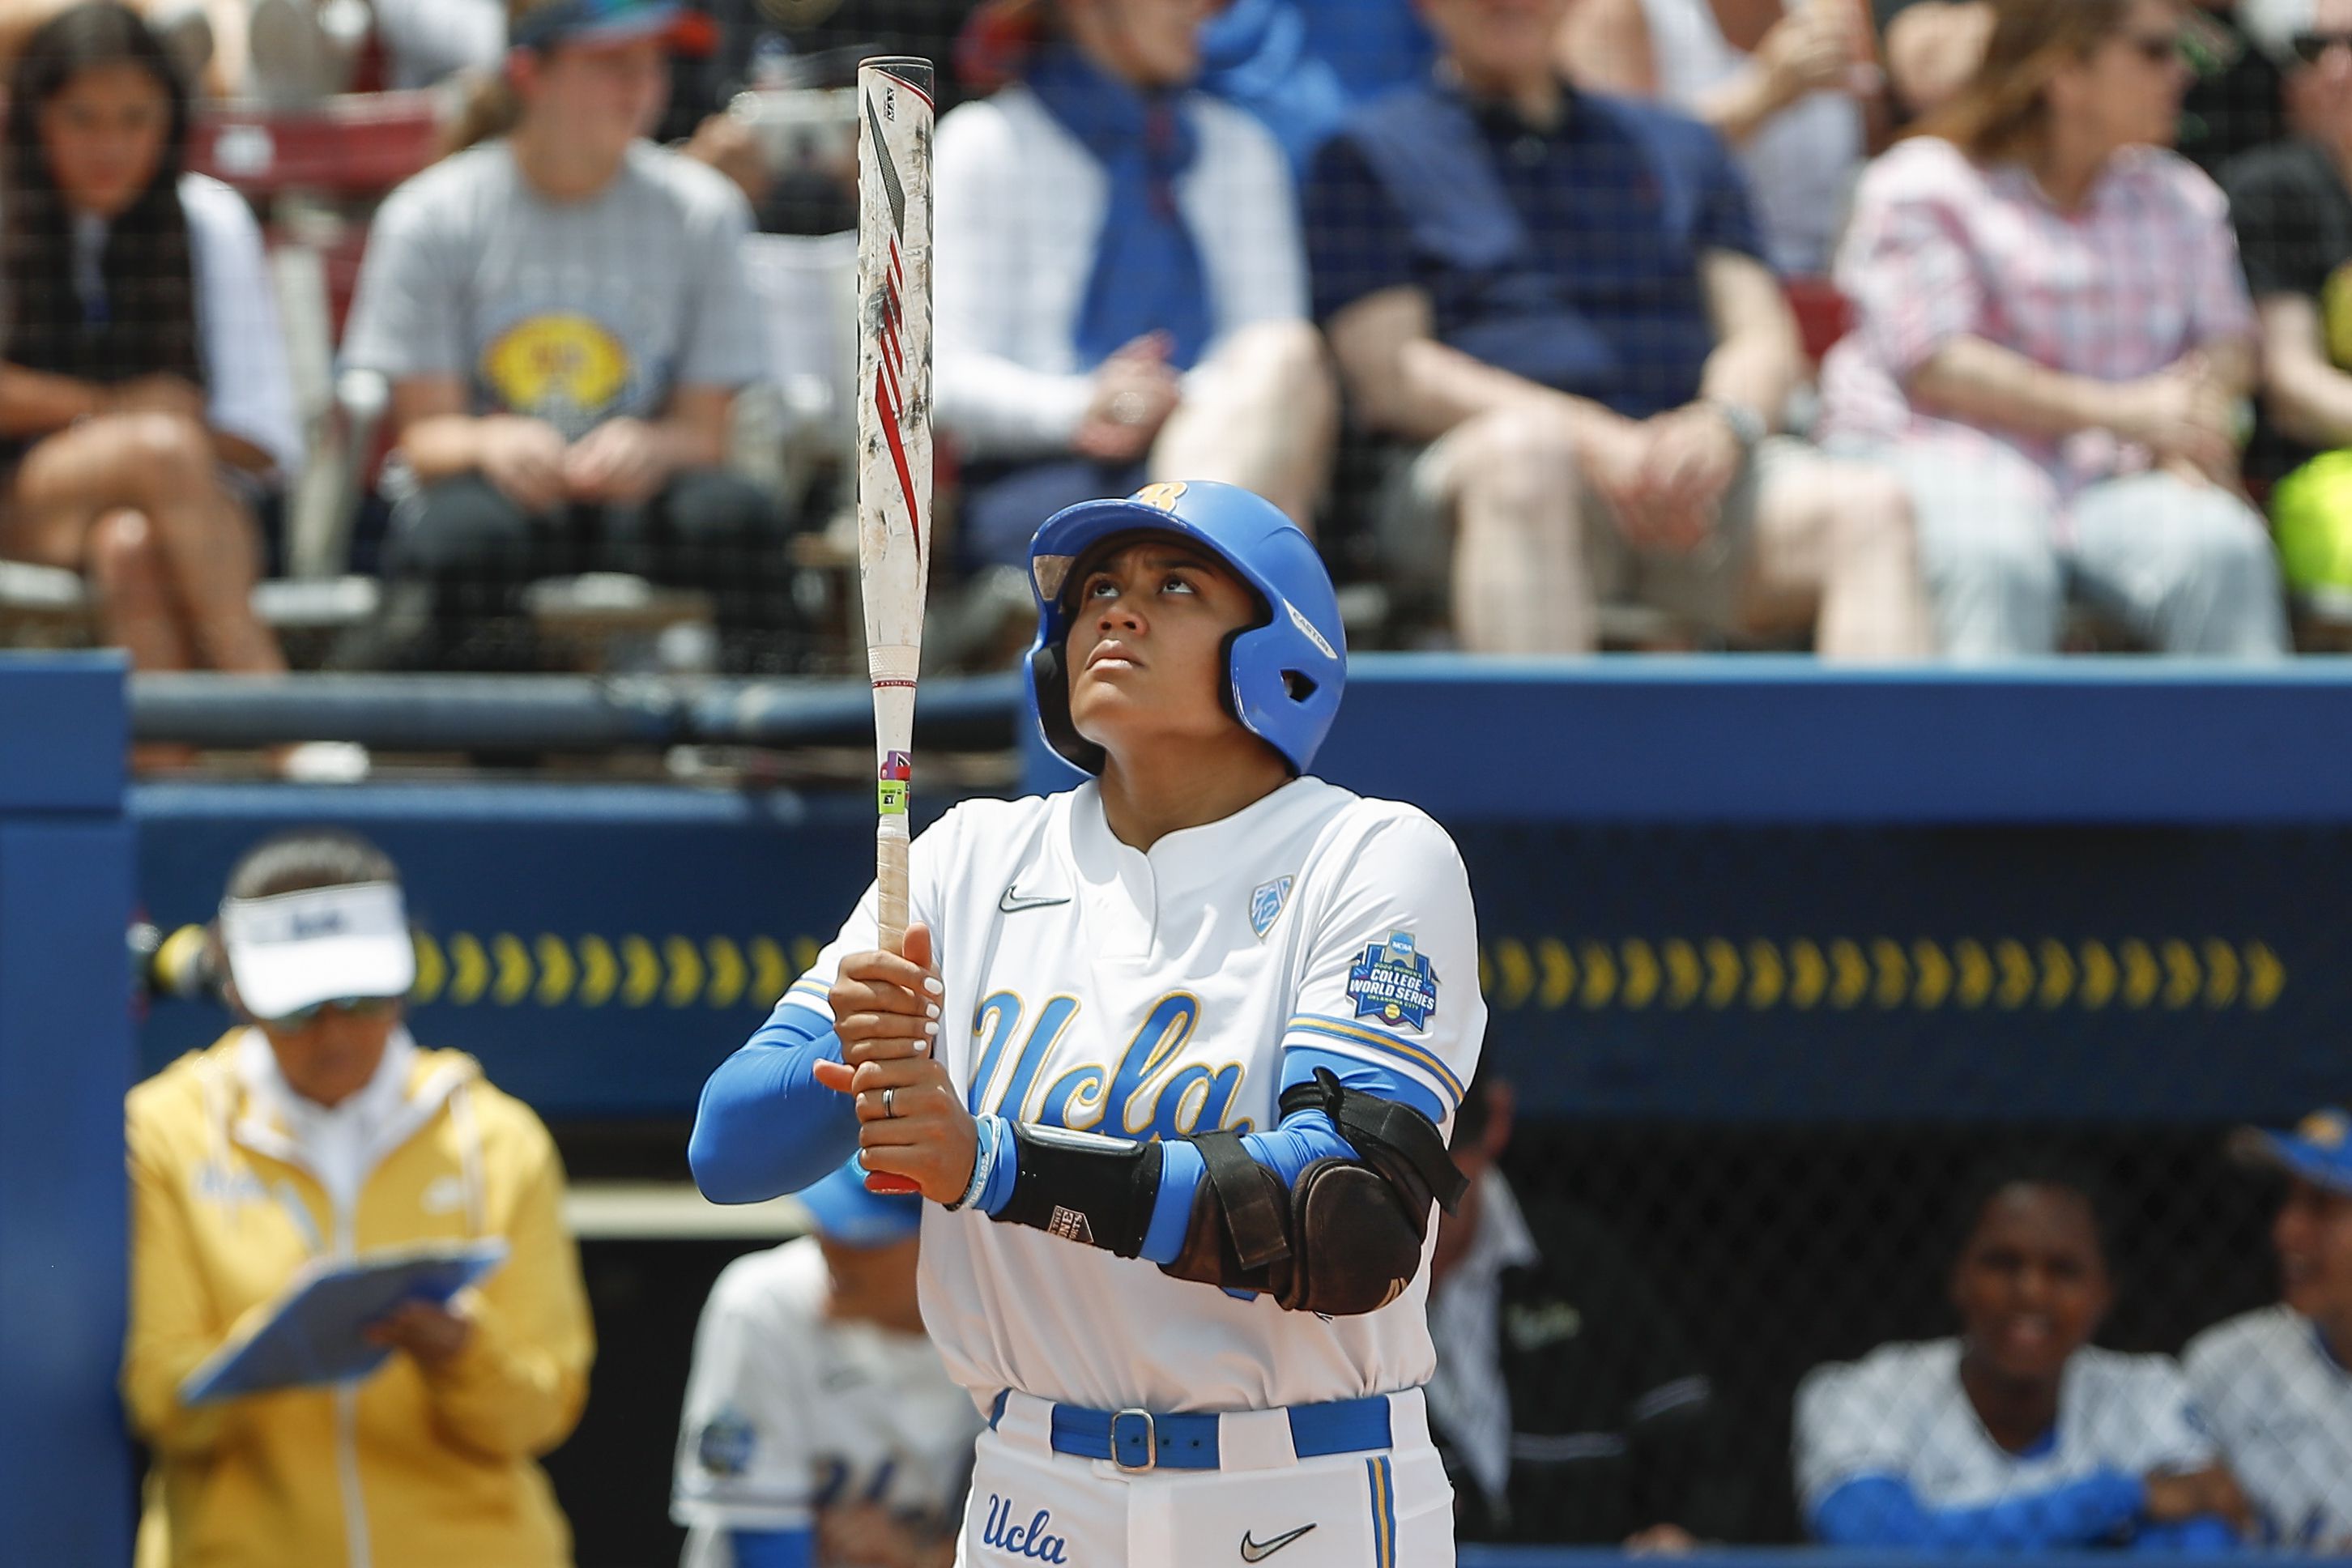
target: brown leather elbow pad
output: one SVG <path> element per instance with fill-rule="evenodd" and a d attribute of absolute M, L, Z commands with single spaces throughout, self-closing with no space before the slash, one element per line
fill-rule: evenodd
<path fill-rule="evenodd" d="M 1256 1163 L 1230 1134 L 1197 1138 L 1209 1170 L 1196 1193 L 1183 1249 L 1162 1271 L 1175 1278 L 1271 1295 L 1283 1309 L 1336 1316 L 1363 1315 L 1386 1305 L 1403 1292 L 1419 1267 L 1431 1199 L 1425 1189 L 1412 1214 L 1392 1181 L 1361 1162 L 1329 1157 L 1311 1163 L 1287 1190 L 1274 1172 Z"/>

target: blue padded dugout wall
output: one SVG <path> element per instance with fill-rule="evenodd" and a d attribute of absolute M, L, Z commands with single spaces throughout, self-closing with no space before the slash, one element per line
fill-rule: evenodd
<path fill-rule="evenodd" d="M 1477 895 L 1493 1040 L 1533 1113 L 1740 1121 L 2026 1116 L 2200 1122 L 2287 1116 L 2349 1091 L 2339 1033 L 2352 1008 L 2342 909 L 2352 880 L 2352 668 L 2327 659 L 2251 670 L 2144 660 L 2070 661 L 1999 670 L 1852 673 L 1772 658 L 1523 663 L 1363 657 L 1320 769 L 1338 783 L 1422 804 L 1461 842 Z M 747 1035 L 870 878 L 870 807 L 858 795 L 586 785 L 383 785 L 348 789 L 164 784 L 135 789 L 142 898 L 161 924 L 205 919 L 235 854 L 266 832 L 299 822 L 338 821 L 376 835 L 407 868 L 425 941 L 419 1037 L 478 1053 L 494 1078 L 554 1119 L 687 1116 L 711 1066 Z M 162 1004 L 142 1035 L 148 1070 L 224 1026 L 217 1007 Z M 1073 774 L 1031 741 L 1030 787 L 1058 787 Z M 919 812 L 950 803 L 917 776 Z"/>
<path fill-rule="evenodd" d="M 109 654 L 41 658 L 0 656 L 0 1558 L 12 1563 L 121 1564 L 130 1560 L 131 1464 L 114 1392 L 126 1308 L 126 1212 L 121 1104 L 131 1079 L 132 1046 L 123 934 L 132 898 L 132 842 L 122 807 L 127 727 L 121 660 Z"/>

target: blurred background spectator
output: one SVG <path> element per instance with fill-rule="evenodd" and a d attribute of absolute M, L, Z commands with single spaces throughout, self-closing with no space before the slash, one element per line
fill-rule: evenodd
<path fill-rule="evenodd" d="M 1741 180 L 1715 133 L 1675 111 L 1570 89 L 1550 53 L 1570 0 L 1503 8 L 1468 0 L 1432 0 L 1423 7 L 1446 52 L 1435 79 L 1369 104 L 1319 155 L 1307 201 L 1317 300 L 1360 419 L 1406 448 L 1393 458 L 1380 503 L 1381 543 L 1395 578 L 1443 582 L 1450 555 L 1454 637 L 1467 650 L 1518 653 L 1589 651 L 1596 645 L 1596 601 L 1620 595 L 1664 606 L 1716 633 L 1795 619 L 1826 658 L 1895 658 L 1928 651 L 1906 501 L 1891 476 L 1821 459 L 1801 443 L 1772 437 L 1802 368 L 1793 316 L 1768 267 Z"/>
<path fill-rule="evenodd" d="M 1878 108 L 1884 83 L 1865 9 L 1853 0 L 1574 0 L 1560 36 L 1562 68 L 1581 87 L 1659 100 L 1690 113 L 1717 132 L 1731 149 L 1748 183 L 1767 260 L 1784 276 L 1825 273 L 1864 153 L 1866 123 Z"/>
<path fill-rule="evenodd" d="M 1482 1068 L 1454 1114 L 1452 1152 L 1471 1184 L 1454 1211 L 1442 1217 L 1431 1267 L 1430 1325 L 1440 1362 L 1427 1390 L 1431 1425 L 1454 1488 L 1458 1538 L 1464 1542 L 1623 1543 L 1664 1552 L 1738 1533 L 1738 1485 L 1724 1467 L 1723 1422 L 1708 1380 L 1650 1284 L 1607 1230 L 1576 1205 L 1552 1194 L 1523 1200 L 1496 1165 L 1510 1142 L 1514 1104 L 1510 1083 Z"/>
<path fill-rule="evenodd" d="M 536 1459 L 568 1436 L 583 1410 L 593 1340 L 575 1248 L 560 1217 L 564 1175 L 547 1131 L 530 1110 L 488 1085 L 470 1056 L 420 1047 L 401 1023 L 415 965 L 396 868 L 373 845 L 347 834 L 298 829 L 256 845 L 230 872 L 215 938 L 239 1025 L 207 1050 L 190 1053 L 131 1092 L 126 1112 L 132 1210 L 131 1307 L 121 1389 L 132 1427 L 153 1453 L 141 1534 L 140 1568 L 225 1562 L 299 1568 L 352 1562 L 560 1568 L 572 1563 L 571 1535 Z M 507 1260 L 480 1286 L 442 1307 L 411 1300 L 370 1330 L 398 1353 L 360 1385 L 279 1389 L 192 1407 L 178 1397 L 184 1379 L 240 1331 L 258 1323 L 304 1264 L 430 1241 L 491 1238 L 507 1243 Z"/>
<path fill-rule="evenodd" d="M 387 85 L 395 89 L 425 88 L 465 70 L 496 71 L 507 47 L 509 15 L 508 0 L 372 0 L 375 28 L 385 56 Z"/>
<path fill-rule="evenodd" d="M 949 1568 L 982 1419 L 924 1333 L 916 1291 L 921 1200 L 870 1194 L 854 1163 L 802 1193 L 813 1234 L 730 1263 L 713 1288 L 698 1329 L 672 1495 L 673 1517 L 690 1529 L 683 1568 Z"/>
<path fill-rule="evenodd" d="M 1254 119 L 1194 89 L 1208 0 L 1009 0 L 1003 8 L 1030 38 L 1018 82 L 940 121 L 937 150 L 936 342 L 939 426 L 965 458 L 958 546 L 968 566 L 1017 563 L 1042 519 L 1079 500 L 1129 492 L 1150 477 L 1221 479 L 1258 490 L 1303 524 L 1311 524 L 1336 426 L 1335 395 L 1311 325 L 1292 180 L 1278 145 Z"/>
<path fill-rule="evenodd" d="M 2284 69 L 2292 138 L 2245 154 L 2222 169 L 2243 263 L 2261 325 L 2263 354 L 2263 416 L 2246 462 L 2251 479 L 2272 487 L 2270 501 L 2284 576 L 2294 589 L 2352 588 L 2352 455 L 2342 449 L 2352 446 L 2352 300 L 2338 272 L 2352 259 L 2352 5 L 2346 0 L 2270 0 L 2247 18 Z"/>
<path fill-rule="evenodd" d="M 415 488 L 400 501 L 388 552 L 393 595 L 365 661 L 470 668 L 528 666 L 535 657 L 521 614 L 521 590 L 533 580 L 604 569 L 709 593 L 716 605 L 726 665 L 757 668 L 791 610 L 783 511 L 772 496 L 721 468 L 735 392 L 765 374 L 764 335 L 739 250 L 751 221 L 740 192 L 704 164 L 641 141 L 665 97 L 667 40 L 680 13 L 659 0 L 556 0 L 524 17 L 504 80 L 487 84 L 467 129 L 494 135 L 404 184 L 378 215 L 344 346 L 346 363 L 389 377 L 402 459 Z"/>
<path fill-rule="evenodd" d="M 30 37 L 10 75 L 5 189 L 0 187 L 0 278 L 5 278 L 5 333 L 0 365 L 0 428 L 7 475 L 0 555 L 85 573 L 95 595 L 102 633 L 143 670 L 206 667 L 245 674 L 282 671 L 281 651 L 249 604 L 261 554 L 253 504 L 300 461 L 291 388 L 258 229 L 243 201 L 223 184 L 184 171 L 190 113 L 186 90 L 160 43 L 134 11 L 97 0 L 57 15 Z"/>
<path fill-rule="evenodd" d="M 2182 1358 L 2190 1391 L 2250 1500 L 2266 1545 L 2328 1554 L 2352 1553 L 2352 1114 L 2329 1107 L 2305 1117 L 2291 1132 L 2243 1131 L 2234 1142 L 2241 1157 L 2281 1173 L 2287 1182 L 2271 1228 L 2284 1300 L 2217 1325 L 2191 1342 Z"/>
<path fill-rule="evenodd" d="M 1806 1521 L 1817 1538 L 1838 1546 L 2024 1550 L 2123 1544 L 2156 1551 L 2228 1547 L 2246 1508 L 2207 1430 L 2195 1417 L 2179 1371 L 2167 1357 L 2121 1355 L 2089 1344 L 2115 1301 L 2102 1218 L 2089 1180 L 2029 1153 L 1994 1163 L 1963 1192 L 1964 1237 L 1951 1265 L 1950 1297 L 1961 1328 L 1959 1338 L 1882 1347 L 1860 1362 L 1819 1367 L 1799 1389 L 1794 1430 L 1796 1480 Z"/>
<path fill-rule="evenodd" d="M 1917 516 L 1920 550 L 1946 652 L 1973 660 L 2053 651 L 2067 592 L 2076 588 L 2164 651 L 2256 658 L 2285 650 L 2284 615 L 2269 540 L 2239 484 L 2235 424 L 2254 368 L 2254 326 L 2221 197 L 2204 176 L 2167 150 L 2186 79 L 2179 50 L 2183 12 L 2168 0 L 1998 0 L 1990 49 L 1967 88 L 1916 135 L 1881 158 L 1864 176 L 1836 277 L 1856 307 L 1856 329 L 1829 353 L 1823 375 L 1825 443 L 1900 469 Z"/>

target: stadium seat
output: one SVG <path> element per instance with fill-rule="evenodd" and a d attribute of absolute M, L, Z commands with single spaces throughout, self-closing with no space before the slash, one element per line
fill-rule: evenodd
<path fill-rule="evenodd" d="M 205 104 L 190 131 L 189 167 L 228 184 L 258 203 L 291 193 L 351 200 L 376 199 L 436 160 L 440 134 L 440 98 L 428 90 L 341 95 L 302 110 L 272 110 L 247 104 Z"/>

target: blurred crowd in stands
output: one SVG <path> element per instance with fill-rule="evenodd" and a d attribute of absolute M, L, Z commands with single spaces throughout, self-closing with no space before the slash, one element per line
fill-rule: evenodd
<path fill-rule="evenodd" d="M 2352 633 L 2352 0 L 1003 0 L 769 7 L 730 0 L 12 0 L 0 13 L 7 74 L 0 639 L 98 636 L 150 669 L 581 668 L 824 671 L 852 655 L 848 334 L 856 58 L 894 47 L 942 59 L 936 225 L 940 663 L 998 662 L 1026 616 L 1025 540 L 1055 508 L 1161 478 L 1219 478 L 1261 489 L 1325 542 L 1360 645 L 1541 654 L 1621 648 L 1811 647 L 1825 658 L 1987 660 L 2090 647 L 2263 658 Z"/>

